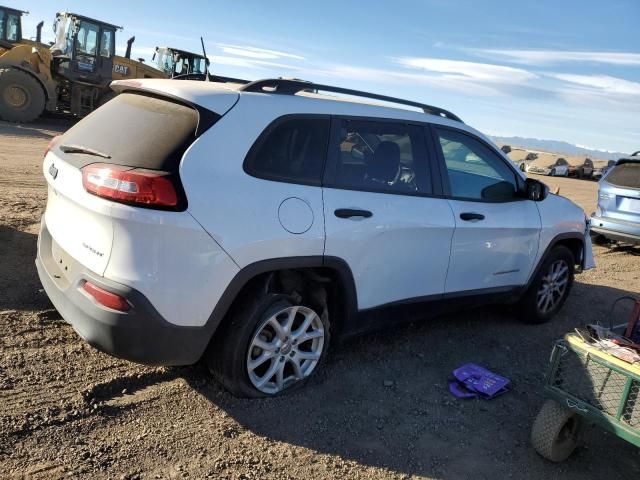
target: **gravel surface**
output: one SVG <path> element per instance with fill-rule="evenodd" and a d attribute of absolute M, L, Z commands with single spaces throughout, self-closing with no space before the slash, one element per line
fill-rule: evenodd
<path fill-rule="evenodd" d="M 235 399 L 220 388 L 201 366 L 182 368 L 150 368 L 114 359 L 91 348 L 61 319 L 41 290 L 33 262 L 40 219 L 47 195 L 41 169 L 42 154 L 49 139 L 70 123 L 51 118 L 34 126 L 18 127 L 0 122 L 0 478 L 69 478 L 158 479 L 162 478 L 271 479 L 492 478 L 640 479 L 640 450 L 594 426 L 585 429 L 583 444 L 569 460 L 557 466 L 541 459 L 528 444 L 531 425 L 543 402 L 542 389 L 543 376 L 553 340 L 578 325 L 605 320 L 612 301 L 623 294 L 640 294 L 640 248 L 595 248 L 598 268 L 578 276 L 574 290 L 560 315 L 549 325 L 531 326 L 520 323 L 517 311 L 498 308 L 481 309 L 438 318 L 350 341 L 335 347 L 323 371 L 302 391 L 287 397 L 255 401 Z M 477 362 L 512 379 L 512 391 L 492 401 L 456 400 L 447 391 L 447 378 L 453 369 L 466 362 Z M 590 212 L 594 209 L 597 183 L 570 179 L 544 179 Z"/>

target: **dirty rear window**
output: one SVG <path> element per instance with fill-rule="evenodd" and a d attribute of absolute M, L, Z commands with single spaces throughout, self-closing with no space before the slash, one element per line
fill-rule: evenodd
<path fill-rule="evenodd" d="M 135 93 L 122 93 L 80 121 L 62 136 L 56 146 L 76 146 L 90 149 L 112 157 L 107 159 L 85 154 L 67 154 L 57 151 L 65 160 L 79 168 L 90 163 L 101 162 L 172 172 L 176 171 L 186 148 L 195 140 L 199 117 L 198 110 L 167 98 Z"/>
<path fill-rule="evenodd" d="M 640 189 L 640 162 L 635 162 L 631 163 L 618 164 L 606 178 L 607 183 L 620 187 Z"/>

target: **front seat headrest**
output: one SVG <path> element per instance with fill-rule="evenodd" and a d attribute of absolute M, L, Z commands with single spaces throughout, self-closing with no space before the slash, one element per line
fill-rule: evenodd
<path fill-rule="evenodd" d="M 380 182 L 389 183 L 396 179 L 400 164 L 400 148 L 395 142 L 389 141 L 382 141 L 376 148 L 368 167 L 368 177 Z"/>

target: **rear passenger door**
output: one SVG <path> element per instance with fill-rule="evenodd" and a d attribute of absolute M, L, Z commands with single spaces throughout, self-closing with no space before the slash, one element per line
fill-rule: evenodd
<path fill-rule="evenodd" d="M 450 245 L 455 223 L 447 200 L 434 196 L 434 186 L 439 189 L 438 177 L 432 174 L 429 158 L 434 156 L 426 144 L 424 127 L 391 120 L 377 121 L 342 118 L 333 118 L 327 165 L 323 186 L 326 238 L 325 255 L 338 257 L 348 262 L 354 277 L 360 310 L 400 301 L 442 295 L 448 266 Z"/>
<path fill-rule="evenodd" d="M 507 161 L 482 140 L 462 130 L 438 126 L 433 128 L 434 142 L 439 149 L 444 183 L 455 218 L 456 227 L 451 247 L 451 256 L 445 291 L 449 293 L 470 292 L 489 293 L 493 290 L 501 290 L 525 284 L 537 253 L 541 223 L 538 209 L 534 202 L 517 195 L 519 181 L 517 174 Z"/>

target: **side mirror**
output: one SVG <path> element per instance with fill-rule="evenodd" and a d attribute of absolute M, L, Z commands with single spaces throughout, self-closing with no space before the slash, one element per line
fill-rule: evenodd
<path fill-rule="evenodd" d="M 525 181 L 524 192 L 524 196 L 528 199 L 534 201 L 542 201 L 548 197 L 549 191 L 548 186 L 541 182 L 535 179 L 527 178 Z"/>

